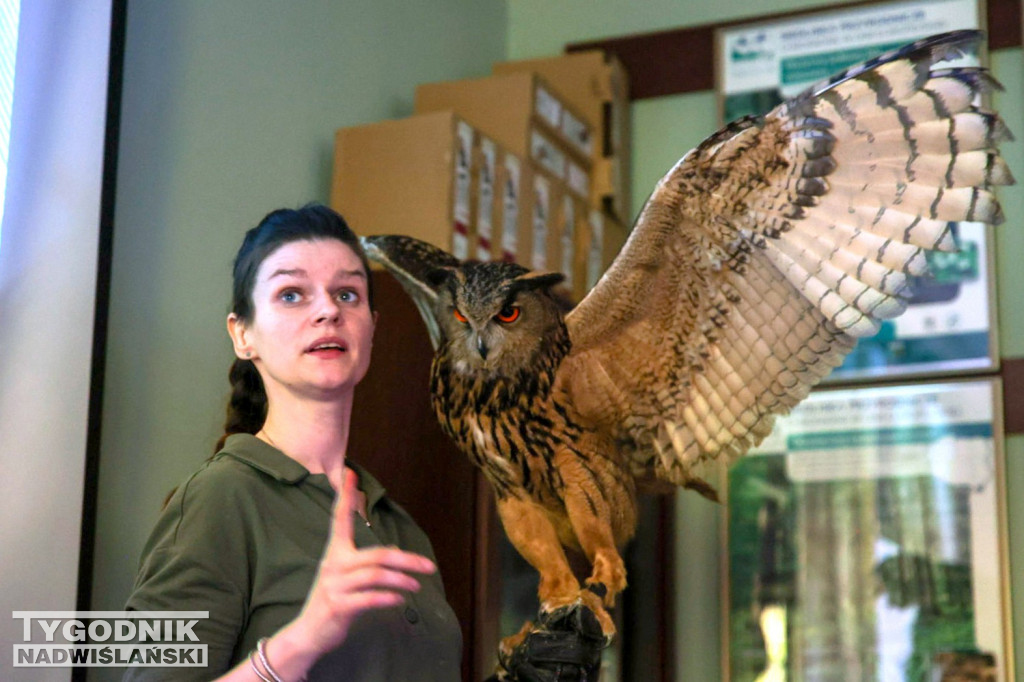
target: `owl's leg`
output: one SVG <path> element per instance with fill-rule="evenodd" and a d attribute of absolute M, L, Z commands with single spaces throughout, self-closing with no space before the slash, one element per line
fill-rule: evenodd
<path fill-rule="evenodd" d="M 539 597 L 542 602 L 576 595 L 579 590 L 579 583 L 572 572 L 555 528 L 545 510 L 539 505 L 529 500 L 507 497 L 497 501 L 497 508 L 505 530 L 514 547 L 540 574 Z"/>
<path fill-rule="evenodd" d="M 599 472 L 589 467 L 585 461 L 570 452 L 556 456 L 555 461 L 566 484 L 563 491 L 563 500 L 573 532 L 592 566 L 591 576 L 585 580 L 586 585 L 602 597 L 606 606 L 614 606 L 616 597 L 626 586 L 626 571 L 624 562 L 616 546 L 613 518 L 624 517 L 635 518 L 635 505 L 631 492 L 607 472 Z"/>
<path fill-rule="evenodd" d="M 592 610 L 598 619 L 605 635 L 610 639 L 616 631 L 613 621 L 593 591 L 580 589 L 580 585 L 570 567 L 557 531 L 545 509 L 531 500 L 508 497 L 497 501 L 498 511 L 507 535 L 515 548 L 540 574 L 538 593 L 542 610 L 549 614 L 557 609 L 581 602 Z M 510 650 L 516 646 L 529 631 L 533 624 L 527 624 L 521 632 L 502 641 L 502 647 Z"/>
<path fill-rule="evenodd" d="M 609 607 L 614 606 L 616 597 L 627 585 L 625 564 L 612 539 L 611 529 L 599 519 L 591 516 L 588 509 L 573 508 L 579 502 L 570 500 L 567 495 L 566 504 L 573 527 L 582 548 L 591 563 L 592 569 L 591 576 L 586 579 L 585 584 L 603 598 L 604 604 Z"/>

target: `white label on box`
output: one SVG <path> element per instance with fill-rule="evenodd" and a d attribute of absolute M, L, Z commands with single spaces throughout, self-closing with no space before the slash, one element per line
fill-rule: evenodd
<path fill-rule="evenodd" d="M 566 155 L 558 149 L 555 143 L 537 129 L 531 129 L 531 157 L 552 174 L 561 179 L 566 178 Z"/>
<path fill-rule="evenodd" d="M 480 145 L 481 151 L 481 167 L 479 172 L 477 228 L 477 259 L 482 261 L 491 260 L 491 252 L 493 241 L 494 180 L 495 180 L 497 150 L 494 142 L 487 138 L 482 137 Z"/>
<path fill-rule="evenodd" d="M 550 203 L 550 185 L 548 180 L 537 173 L 534 177 L 534 195 L 532 219 L 533 228 L 532 265 L 534 269 L 541 270 L 547 268 L 547 241 L 551 208 Z"/>
<path fill-rule="evenodd" d="M 588 174 L 582 167 L 570 160 L 566 164 L 567 171 L 566 176 L 568 188 L 574 192 L 581 198 L 585 200 L 589 200 L 590 190 L 590 179 Z"/>
<path fill-rule="evenodd" d="M 563 109 L 559 128 L 564 136 L 578 149 L 586 156 L 591 157 L 593 150 L 593 137 L 589 127 L 585 122 L 579 119 L 566 109 Z"/>
<path fill-rule="evenodd" d="M 596 284 L 603 273 L 603 245 L 604 219 L 600 211 L 592 210 L 589 217 L 590 231 L 590 241 L 587 268 L 587 290 L 592 289 Z"/>
<path fill-rule="evenodd" d="M 535 89 L 535 113 L 542 119 L 548 123 L 553 129 L 559 129 L 563 111 L 562 103 L 542 86 L 538 84 Z"/>
<path fill-rule="evenodd" d="M 457 223 L 452 236 L 452 255 L 461 260 L 468 258 L 468 235 L 460 230 Z"/>
<path fill-rule="evenodd" d="M 515 261 L 517 257 L 520 201 L 520 163 L 517 157 L 507 153 L 504 160 L 505 176 L 502 191 L 502 259 L 508 261 Z"/>
<path fill-rule="evenodd" d="M 573 276 L 575 222 L 575 204 L 571 196 L 565 195 L 563 199 L 561 234 L 561 272 L 566 275 L 567 282 L 572 288 Z"/>
<path fill-rule="evenodd" d="M 460 120 L 457 125 L 456 156 L 454 164 L 455 184 L 453 215 L 453 228 L 452 253 L 456 258 L 465 259 L 469 256 L 468 251 L 469 229 L 471 214 L 470 210 L 471 202 L 472 153 L 474 132 L 471 126 Z"/>

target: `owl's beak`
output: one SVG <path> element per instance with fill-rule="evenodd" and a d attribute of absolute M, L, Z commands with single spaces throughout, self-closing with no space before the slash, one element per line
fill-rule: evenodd
<path fill-rule="evenodd" d="M 489 349 L 484 340 L 481 336 L 477 336 L 477 349 L 482 359 L 486 360 L 489 352 Z"/>

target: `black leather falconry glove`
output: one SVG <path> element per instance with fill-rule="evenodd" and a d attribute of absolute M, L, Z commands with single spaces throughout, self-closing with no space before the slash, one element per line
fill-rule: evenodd
<path fill-rule="evenodd" d="M 518 646 L 508 655 L 499 652 L 499 664 L 495 673 L 484 682 L 597 682 L 601 663 L 601 651 L 607 644 L 600 625 L 593 612 L 583 604 L 575 604 L 557 610 L 549 614 L 541 613 L 537 623 Z"/>

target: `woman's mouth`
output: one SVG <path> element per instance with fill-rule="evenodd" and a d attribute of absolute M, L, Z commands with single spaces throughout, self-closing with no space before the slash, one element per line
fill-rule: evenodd
<path fill-rule="evenodd" d="M 347 352 L 347 345 L 342 339 L 320 339 L 307 348 L 306 352 L 315 356 L 325 358 L 337 357 Z"/>

